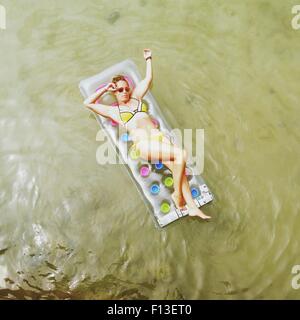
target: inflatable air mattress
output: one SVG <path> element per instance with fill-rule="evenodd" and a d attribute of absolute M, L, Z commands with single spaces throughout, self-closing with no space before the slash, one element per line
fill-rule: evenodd
<path fill-rule="evenodd" d="M 130 138 L 126 133 L 120 134 L 118 126 L 115 122 L 108 118 L 103 117 L 93 112 L 93 113 L 101 128 L 104 129 L 107 136 L 118 155 L 121 159 L 140 194 L 157 227 L 163 227 L 189 214 L 187 209 L 179 210 L 172 201 L 171 194 L 174 191 L 172 175 L 168 168 L 161 163 L 150 163 L 143 159 L 130 154 L 130 147 L 133 143 Z M 82 80 L 79 85 L 80 91 L 84 99 L 85 99 L 106 83 L 111 82 L 112 77 L 117 74 L 121 74 L 127 77 L 131 86 L 135 86 L 142 79 L 136 66 L 132 60 L 128 59 L 110 67 L 98 74 L 89 78 Z M 193 198 L 198 207 L 210 202 L 213 200 L 213 196 L 205 182 L 200 175 L 196 175 L 193 164 L 187 165 L 186 174 L 190 185 Z M 164 118 L 158 104 L 149 90 L 142 100 L 147 104 L 151 118 L 157 123 L 160 130 L 167 135 L 175 144 L 177 138 Z M 110 93 L 106 93 L 101 99 L 102 104 L 106 104 L 115 105 Z"/>

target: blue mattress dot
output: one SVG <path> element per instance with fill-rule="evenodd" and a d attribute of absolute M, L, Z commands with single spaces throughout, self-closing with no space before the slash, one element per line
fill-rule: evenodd
<path fill-rule="evenodd" d="M 128 142 L 129 141 L 129 137 L 128 133 L 125 133 L 121 136 L 121 140 L 124 142 Z"/>
<path fill-rule="evenodd" d="M 159 185 L 155 184 L 153 184 L 150 189 L 151 193 L 154 194 L 158 194 L 160 192 L 160 188 Z"/>
<path fill-rule="evenodd" d="M 163 168 L 163 163 L 160 162 L 155 164 L 155 168 L 159 170 Z"/>
<path fill-rule="evenodd" d="M 193 198 L 197 198 L 200 194 L 200 192 L 198 188 L 192 187 L 191 189 L 191 193 Z"/>

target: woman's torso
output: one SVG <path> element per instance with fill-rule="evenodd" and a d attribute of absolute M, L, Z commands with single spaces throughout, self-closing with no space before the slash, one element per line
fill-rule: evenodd
<path fill-rule="evenodd" d="M 142 139 L 148 138 L 150 134 L 156 131 L 160 131 L 156 127 L 148 113 L 144 111 L 138 111 L 125 123 L 124 123 L 120 114 L 119 113 L 120 123 L 125 126 L 131 137 L 134 142 L 136 142 Z M 141 105 L 141 101 L 133 97 L 126 103 L 128 104 L 119 106 L 119 112 L 124 112 L 129 111 L 133 112 L 137 110 Z"/>

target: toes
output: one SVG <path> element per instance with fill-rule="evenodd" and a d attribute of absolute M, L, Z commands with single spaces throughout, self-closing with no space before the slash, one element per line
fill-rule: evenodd
<path fill-rule="evenodd" d="M 198 209 L 192 209 L 189 211 L 189 215 L 192 216 L 197 216 L 204 220 L 208 220 L 211 219 L 211 216 L 204 215 L 204 214 L 199 212 Z"/>

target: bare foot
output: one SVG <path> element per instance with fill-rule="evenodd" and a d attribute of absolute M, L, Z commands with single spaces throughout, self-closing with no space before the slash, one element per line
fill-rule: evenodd
<path fill-rule="evenodd" d="M 188 214 L 191 216 L 198 216 L 203 219 L 206 220 L 211 219 L 211 216 L 208 216 L 203 213 L 200 209 L 196 207 L 197 208 L 190 208 L 192 209 L 189 208 L 188 210 Z"/>
<path fill-rule="evenodd" d="M 185 202 L 184 198 L 174 191 L 171 196 L 177 208 L 182 209 L 184 209 L 185 205 Z"/>

